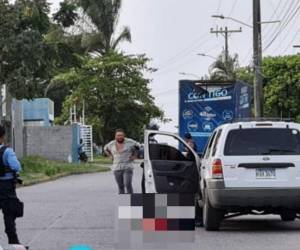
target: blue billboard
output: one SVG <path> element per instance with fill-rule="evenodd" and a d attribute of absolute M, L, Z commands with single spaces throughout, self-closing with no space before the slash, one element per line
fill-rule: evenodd
<path fill-rule="evenodd" d="M 217 84 L 199 83 L 195 81 L 184 80 L 179 82 L 179 133 L 182 138 L 188 131 L 193 137 L 198 149 L 199 153 L 203 152 L 208 139 L 217 126 L 231 121 L 236 118 L 247 118 L 251 116 L 251 87 L 243 82 L 237 82 L 233 84 Z"/>

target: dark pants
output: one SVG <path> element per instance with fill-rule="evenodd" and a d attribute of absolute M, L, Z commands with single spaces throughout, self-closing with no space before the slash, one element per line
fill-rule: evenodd
<path fill-rule="evenodd" d="M 145 194 L 146 193 L 145 186 L 145 179 L 144 166 L 144 162 L 142 162 L 140 166 L 142 169 L 142 176 L 141 185 L 142 193 Z"/>
<path fill-rule="evenodd" d="M 145 186 L 145 174 L 143 169 L 142 178 L 141 185 L 142 193 L 145 194 L 146 193 Z"/>
<path fill-rule="evenodd" d="M 19 242 L 16 230 L 16 224 L 15 222 L 16 218 L 14 214 L 13 215 L 10 209 L 12 200 L 17 198 L 15 189 L 15 185 L 13 181 L 0 181 L 0 209 L 2 210 L 4 219 L 5 228 L 5 232 L 7 235 L 9 244 L 19 244 Z"/>
<path fill-rule="evenodd" d="M 124 194 L 125 192 L 125 188 L 126 186 L 127 193 L 132 194 L 133 192 L 132 182 L 133 170 L 131 169 L 126 169 L 124 170 L 116 170 L 114 171 L 115 179 L 117 183 L 119 191 L 119 194 Z"/>

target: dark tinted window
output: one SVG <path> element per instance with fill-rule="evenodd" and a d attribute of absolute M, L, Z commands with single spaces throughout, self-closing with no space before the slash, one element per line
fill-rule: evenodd
<path fill-rule="evenodd" d="M 287 129 L 265 128 L 258 128 L 256 129 L 244 129 L 234 130 L 230 131 L 227 137 L 225 147 L 224 154 L 227 155 L 300 155 L 300 131 L 293 129 Z"/>
<path fill-rule="evenodd" d="M 150 160 L 156 160 L 177 161 L 195 161 L 195 158 L 191 152 L 181 152 L 181 149 L 187 147 L 182 142 L 175 137 L 169 135 L 157 134 L 152 134 L 149 138 L 149 146 Z"/>

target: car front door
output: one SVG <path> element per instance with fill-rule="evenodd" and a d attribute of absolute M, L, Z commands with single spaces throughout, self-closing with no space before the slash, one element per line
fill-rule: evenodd
<path fill-rule="evenodd" d="M 196 193 L 199 189 L 199 178 L 200 160 L 196 152 L 179 137 L 171 133 L 155 131 L 145 131 L 145 163 L 144 168 L 146 193 Z"/>

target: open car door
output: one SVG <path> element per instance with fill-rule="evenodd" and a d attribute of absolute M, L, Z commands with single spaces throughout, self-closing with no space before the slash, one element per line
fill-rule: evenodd
<path fill-rule="evenodd" d="M 200 179 L 199 181 L 200 160 L 196 152 L 179 137 L 175 134 L 164 132 L 146 130 L 144 139 L 145 147 L 144 161 L 145 185 L 146 193 L 196 193 L 199 189 Z"/>

